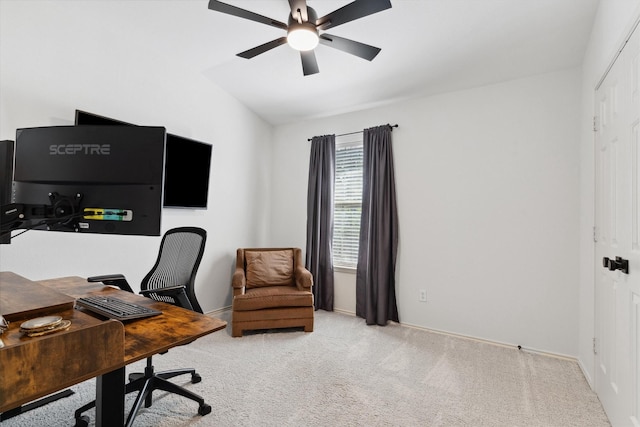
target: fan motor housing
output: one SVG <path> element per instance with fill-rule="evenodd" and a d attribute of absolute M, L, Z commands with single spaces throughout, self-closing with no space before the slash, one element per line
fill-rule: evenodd
<path fill-rule="evenodd" d="M 316 22 L 318 18 L 315 10 L 307 5 L 307 14 L 308 20 L 301 23 L 296 20 L 290 12 L 288 22 L 289 30 L 291 30 L 292 25 L 301 24 L 308 24 L 310 27 L 305 26 L 305 28 L 311 28 L 316 31 Z"/>

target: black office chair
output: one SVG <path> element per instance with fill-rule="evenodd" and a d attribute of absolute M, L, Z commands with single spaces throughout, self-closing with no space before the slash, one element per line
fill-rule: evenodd
<path fill-rule="evenodd" d="M 151 271 L 146 275 L 141 284 L 141 294 L 152 299 L 165 302 L 202 313 L 202 310 L 195 296 L 194 285 L 195 276 L 203 255 L 206 239 L 206 230 L 194 227 L 179 227 L 167 231 L 162 238 L 158 257 Z M 167 380 L 179 375 L 191 374 L 191 383 L 199 383 L 202 377 L 192 369 L 181 369 L 155 373 L 151 357 L 148 357 L 144 373 L 131 373 L 125 389 L 126 394 L 135 391 L 139 392 L 126 421 L 126 426 L 131 426 L 143 402 L 148 409 L 152 404 L 152 392 L 157 389 L 181 395 L 199 403 L 198 414 L 205 415 L 211 413 L 211 406 L 205 403 L 203 398 L 184 388 Z M 108 285 L 115 285 L 126 291 L 133 292 L 125 277 L 120 274 L 90 277 L 88 281 L 101 282 Z M 94 400 L 75 411 L 76 427 L 87 427 L 90 418 L 81 414 L 96 405 Z"/>

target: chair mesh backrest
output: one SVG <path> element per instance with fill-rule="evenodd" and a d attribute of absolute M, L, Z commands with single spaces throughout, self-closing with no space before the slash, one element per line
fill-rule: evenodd
<path fill-rule="evenodd" d="M 176 229 L 169 230 L 163 237 L 158 258 L 154 267 L 143 280 L 141 286 L 142 290 L 150 290 L 173 286 L 184 285 L 191 304 L 196 311 L 202 311 L 195 297 L 194 286 L 195 276 L 203 254 L 206 235 L 205 230 L 189 227 L 183 227 Z M 150 293 L 151 298 L 173 304 L 179 303 L 173 298 Z"/>

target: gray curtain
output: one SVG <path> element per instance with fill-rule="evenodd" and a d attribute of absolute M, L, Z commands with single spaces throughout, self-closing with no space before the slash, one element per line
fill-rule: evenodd
<path fill-rule="evenodd" d="M 315 309 L 322 309 L 333 312 L 334 300 L 334 276 L 332 254 L 335 159 L 335 135 L 312 137 L 310 158 L 307 205 L 307 234 L 305 266 L 312 273 L 314 281 L 313 290 Z"/>
<path fill-rule="evenodd" d="M 356 283 L 356 315 L 365 319 L 367 324 L 386 325 L 389 320 L 399 322 L 395 291 L 395 270 L 398 240 L 398 221 L 396 205 L 396 196 L 391 134 L 392 130 L 389 124 L 364 130 L 363 139 L 363 189 L 361 223 Z"/>

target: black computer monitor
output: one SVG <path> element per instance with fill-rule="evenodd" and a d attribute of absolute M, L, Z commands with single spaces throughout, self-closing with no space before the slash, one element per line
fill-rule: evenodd
<path fill-rule="evenodd" d="M 0 141 L 0 206 L 6 206 L 11 202 L 11 198 L 13 174 L 14 146 L 14 141 L 8 140 Z M 8 232 L 4 233 L 0 232 L 0 244 L 6 244 L 10 243 L 10 233 Z M 2 228 L 3 215 L 0 215 L 0 231 Z"/>
<path fill-rule="evenodd" d="M 212 150 L 213 145 L 167 133 L 164 196 L 164 207 L 173 208 L 206 209 L 208 205 L 208 196 Z"/>
<path fill-rule="evenodd" d="M 172 208 L 207 209 L 212 152 L 213 148 L 211 144 L 168 133 L 166 139 L 165 174 L 163 195 L 164 207 Z M 129 123 L 81 110 L 75 110 L 75 125 L 134 125 Z"/>
<path fill-rule="evenodd" d="M 138 235 L 160 235 L 165 144 L 166 132 L 164 127 L 122 126 L 59 126 L 18 129 L 16 133 L 13 202 L 18 205 L 24 205 L 29 224 L 20 228 L 27 228 L 94 233 Z"/>

